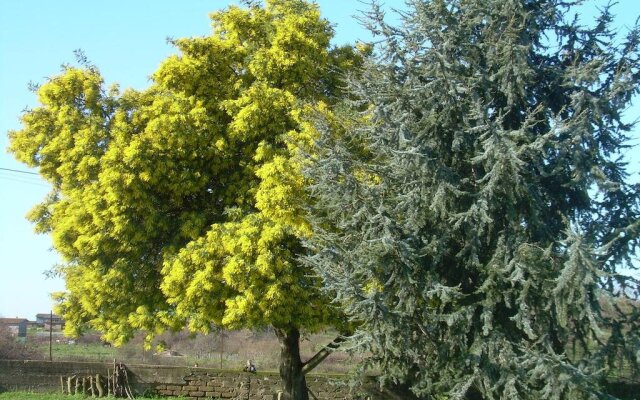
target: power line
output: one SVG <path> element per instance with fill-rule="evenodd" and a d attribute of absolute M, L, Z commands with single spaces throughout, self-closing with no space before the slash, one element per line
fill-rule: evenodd
<path fill-rule="evenodd" d="M 18 179 L 22 179 L 40 182 L 42 182 L 42 178 L 41 176 L 37 174 L 33 175 L 31 174 L 17 173 L 12 171 L 8 171 L 0 169 L 0 177 L 12 177 Z"/>
<path fill-rule="evenodd" d="M 37 173 L 26 171 L 17 170 L 8 168 L 4 168 L 0 167 L 0 170 L 13 172 L 18 173 L 33 175 L 40 175 Z"/>
<path fill-rule="evenodd" d="M 44 187 L 48 187 L 48 185 L 41 183 L 33 181 L 29 181 L 21 180 L 17 178 L 14 178 L 6 176 L 0 176 L 0 181 L 8 181 L 13 182 L 26 184 L 34 186 Z"/>

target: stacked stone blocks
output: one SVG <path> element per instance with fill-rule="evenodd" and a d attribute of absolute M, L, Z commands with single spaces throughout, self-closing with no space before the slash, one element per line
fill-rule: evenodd
<path fill-rule="evenodd" d="M 209 399 L 237 399 L 260 400 L 278 400 L 279 380 L 277 376 L 272 374 L 263 374 L 216 372 L 211 371 L 203 372 L 194 371 L 184 378 L 184 384 L 159 384 L 155 386 L 155 393 L 164 396 L 177 396 L 192 400 Z M 346 400 L 351 399 L 348 388 L 335 379 L 318 376 L 308 376 L 308 382 L 309 388 L 318 399 Z"/>

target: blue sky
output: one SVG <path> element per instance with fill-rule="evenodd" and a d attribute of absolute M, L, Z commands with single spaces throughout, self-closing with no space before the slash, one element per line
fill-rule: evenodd
<path fill-rule="evenodd" d="M 61 64 L 74 61 L 74 49 L 82 49 L 92 63 L 98 66 L 107 84 L 119 83 L 122 88 L 131 87 L 142 89 L 148 85 L 148 77 L 165 57 L 175 51 L 165 42 L 167 37 L 179 37 L 209 34 L 208 13 L 237 2 L 222 0 L 114 0 L 106 2 L 79 0 L 0 0 L 0 168 L 30 171 L 5 151 L 8 144 L 6 132 L 20 127 L 18 118 L 23 108 L 36 106 L 35 97 L 27 88 L 30 81 L 40 83 L 59 72 Z M 0 316 L 11 317 L 17 316 L 34 319 L 36 313 L 47 312 L 52 308 L 49 293 L 64 289 L 61 279 L 46 279 L 43 273 L 59 261 L 48 237 L 33 233 L 33 227 L 24 217 L 28 210 L 42 199 L 49 190 L 46 184 L 36 175 L 22 174 L 0 170 Z M 358 0 L 320 0 L 319 3 L 324 16 L 336 25 L 335 44 L 341 44 L 369 37 L 352 17 L 367 6 Z M 640 13 L 640 3 L 636 0 L 620 0 L 614 10 L 617 15 L 616 23 L 622 29 L 631 25 Z M 588 17 L 602 1 L 595 1 L 583 6 L 583 14 Z M 627 112 L 629 119 L 640 118 L 640 108 L 636 106 Z M 403 5 L 402 0 L 386 0 L 386 5 L 394 7 Z"/>

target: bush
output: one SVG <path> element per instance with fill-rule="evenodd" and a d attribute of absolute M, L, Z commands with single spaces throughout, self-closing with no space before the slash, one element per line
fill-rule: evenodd
<path fill-rule="evenodd" d="M 17 339 L 8 328 L 4 326 L 0 326 L 0 359 L 22 359 L 20 360 L 35 358 L 36 353 L 32 347 L 25 343 L 20 342 Z"/>

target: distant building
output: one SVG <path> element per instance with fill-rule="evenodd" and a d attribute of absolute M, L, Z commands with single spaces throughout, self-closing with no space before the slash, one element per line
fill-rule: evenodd
<path fill-rule="evenodd" d="M 27 328 L 28 320 L 21 318 L 0 318 L 0 326 L 6 327 L 12 335 L 19 337 L 26 337 L 27 333 Z"/>
<path fill-rule="evenodd" d="M 35 321 L 27 321 L 27 328 L 38 328 L 43 326 Z"/>
<path fill-rule="evenodd" d="M 50 313 L 40 313 L 36 315 L 36 323 L 40 326 L 47 330 L 59 331 L 63 329 L 64 325 L 64 320 L 59 316 L 55 314 L 51 315 Z"/>

